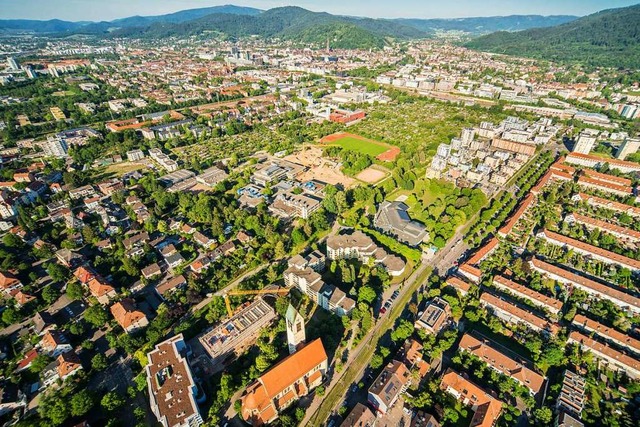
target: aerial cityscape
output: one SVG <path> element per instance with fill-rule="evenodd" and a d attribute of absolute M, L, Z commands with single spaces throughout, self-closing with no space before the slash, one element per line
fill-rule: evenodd
<path fill-rule="evenodd" d="M 251 1 L 232 5 L 210 0 L 50 0 L 0 1 L 0 425 L 23 427 L 263 427 L 528 427 L 640 426 L 640 4 L 624 0 L 535 2 L 530 0 L 353 2 Z"/>

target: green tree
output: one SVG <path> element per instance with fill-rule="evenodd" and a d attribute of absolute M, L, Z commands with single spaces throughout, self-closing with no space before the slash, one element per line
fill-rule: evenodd
<path fill-rule="evenodd" d="M 39 355 L 35 357 L 30 366 L 29 369 L 31 372 L 38 373 L 42 372 L 51 361 L 51 359 L 47 356 L 43 354 L 39 354 Z"/>
<path fill-rule="evenodd" d="M 74 300 L 80 300 L 83 298 L 84 292 L 82 285 L 78 282 L 73 281 L 69 283 L 66 288 L 66 292 L 69 297 L 70 298 Z"/>
<path fill-rule="evenodd" d="M 108 365 L 108 363 L 107 359 L 105 355 L 101 353 L 98 353 L 92 357 L 91 361 L 91 365 L 93 369 L 100 371 L 104 370 Z"/>
<path fill-rule="evenodd" d="M 71 411 L 71 415 L 76 416 L 81 416 L 85 414 L 93 407 L 94 403 L 94 398 L 92 394 L 86 389 L 82 389 L 73 395 L 70 401 Z"/>
<path fill-rule="evenodd" d="M 51 304 L 56 301 L 59 295 L 58 291 L 51 285 L 49 285 L 44 288 L 42 292 L 42 297 L 44 301 L 48 304 Z"/>
<path fill-rule="evenodd" d="M 112 391 L 105 394 L 102 398 L 100 403 L 102 407 L 108 411 L 114 411 L 122 406 L 125 402 L 123 398 L 115 391 Z"/>
<path fill-rule="evenodd" d="M 2 320 L 5 325 L 11 325 L 17 322 L 21 319 L 21 317 L 16 309 L 12 307 L 7 307 L 2 313 Z"/>
<path fill-rule="evenodd" d="M 62 282 L 66 281 L 70 274 L 69 270 L 65 267 L 59 264 L 55 263 L 50 263 L 45 267 L 48 273 L 55 282 Z"/>
<path fill-rule="evenodd" d="M 375 290 L 369 286 L 365 285 L 364 285 L 359 289 L 358 294 L 358 302 L 364 302 L 368 305 L 369 305 L 375 300 L 377 296 Z"/>
<path fill-rule="evenodd" d="M 536 424 L 543 426 L 547 426 L 551 423 L 553 416 L 552 410 L 547 407 L 543 407 L 535 410 L 533 414 Z"/>
<path fill-rule="evenodd" d="M 51 425 L 56 426 L 63 424 L 70 415 L 69 402 L 62 398 L 59 393 L 52 391 L 45 394 L 40 401 L 38 407 L 38 413 L 42 418 L 50 421 Z"/>
<path fill-rule="evenodd" d="M 96 327 L 99 328 L 106 324 L 108 320 L 108 316 L 104 308 L 100 304 L 96 304 L 91 306 L 86 310 L 85 309 L 84 317 L 87 321 Z"/>

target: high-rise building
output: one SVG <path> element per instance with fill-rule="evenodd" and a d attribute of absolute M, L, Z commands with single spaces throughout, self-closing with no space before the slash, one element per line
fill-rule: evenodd
<path fill-rule="evenodd" d="M 475 136 L 475 129 L 471 128 L 464 128 L 461 133 L 461 137 L 462 145 L 465 146 L 469 146 L 469 145 L 473 140 Z"/>
<path fill-rule="evenodd" d="M 304 319 L 296 309 L 290 304 L 286 313 L 286 321 L 288 345 L 290 354 L 295 353 L 299 345 L 305 342 L 306 338 Z"/>
<path fill-rule="evenodd" d="M 15 71 L 20 70 L 20 68 L 18 62 L 12 57 L 8 57 L 7 60 L 8 65 L 10 69 Z"/>
<path fill-rule="evenodd" d="M 45 141 L 38 144 L 42 149 L 46 157 L 67 157 L 68 146 L 65 140 L 66 139 L 54 137 L 50 137 Z"/>
<path fill-rule="evenodd" d="M 38 78 L 37 77 L 37 73 L 33 68 L 29 67 L 27 67 L 26 70 L 27 76 L 32 79 Z"/>
<path fill-rule="evenodd" d="M 636 153 L 640 147 L 640 138 L 626 138 L 617 151 L 615 157 L 620 160 L 625 160 L 628 155 Z"/>
<path fill-rule="evenodd" d="M 581 133 L 578 137 L 572 151 L 583 154 L 589 154 L 593 148 L 596 142 L 597 137 L 593 135 L 585 133 Z"/>

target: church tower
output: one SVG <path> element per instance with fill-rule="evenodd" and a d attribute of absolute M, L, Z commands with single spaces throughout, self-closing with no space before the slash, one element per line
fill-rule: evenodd
<path fill-rule="evenodd" d="M 299 345 L 305 342 L 306 338 L 305 329 L 305 324 L 304 319 L 296 309 L 290 304 L 286 313 L 286 321 L 288 345 L 290 354 L 295 353 Z"/>

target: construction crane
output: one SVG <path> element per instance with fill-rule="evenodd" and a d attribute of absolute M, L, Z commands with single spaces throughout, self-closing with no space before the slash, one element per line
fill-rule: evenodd
<path fill-rule="evenodd" d="M 226 306 L 229 317 L 233 316 L 233 312 L 230 301 L 229 296 L 252 295 L 262 295 L 269 294 L 284 295 L 289 294 L 290 288 L 276 288 L 272 289 L 252 290 L 234 290 L 226 292 L 223 296 L 225 301 Z"/>

